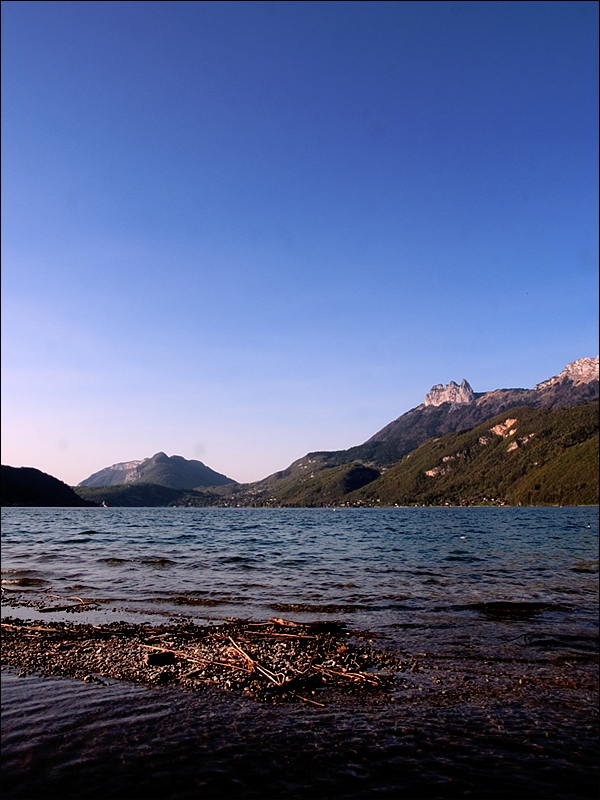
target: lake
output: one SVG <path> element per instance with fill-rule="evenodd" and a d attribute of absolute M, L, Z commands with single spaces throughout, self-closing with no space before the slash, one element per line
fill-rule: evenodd
<path fill-rule="evenodd" d="M 386 701 L 357 699 L 320 709 L 303 706 L 271 706 L 233 695 L 148 688 L 115 682 L 108 686 L 89 686 L 66 678 L 20 677 L 12 667 L 3 668 L 3 785 L 9 797 L 368 797 L 521 797 L 592 797 L 596 792 L 597 699 L 598 569 L 598 508 L 510 508 L 325 509 L 9 508 L 2 509 L 2 554 L 3 618 L 100 624 L 120 620 L 161 624 L 185 620 L 205 626 L 233 617 L 261 621 L 274 616 L 300 622 L 335 619 L 397 654 L 422 657 L 425 667 Z M 457 690 L 459 675 L 463 687 L 482 682 L 481 692 Z"/>

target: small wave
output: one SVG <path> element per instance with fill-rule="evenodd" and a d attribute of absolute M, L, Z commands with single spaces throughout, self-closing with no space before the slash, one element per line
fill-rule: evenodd
<path fill-rule="evenodd" d="M 352 613 L 365 610 L 371 610 L 371 606 L 361 605 L 327 604 L 316 604 L 292 603 L 288 604 L 284 603 L 273 603 L 267 607 L 280 612 L 313 613 Z"/>
<path fill-rule="evenodd" d="M 36 570 L 22 569 L 4 569 L 2 572 L 2 578 L 1 582 L 3 586 L 9 586 L 32 587 L 41 586 L 49 582 L 41 576 L 44 574 Z"/>
<path fill-rule="evenodd" d="M 523 637 L 523 644 L 528 646 L 539 647 L 543 649 L 555 649 L 559 648 L 580 651 L 586 653 L 598 654 L 599 642 L 598 636 L 582 635 L 556 634 L 550 634 L 540 633 L 535 635 L 525 634 Z M 597 663 L 597 658 L 593 658 L 593 663 Z"/>
<path fill-rule="evenodd" d="M 120 558 L 116 557 L 111 557 L 105 558 L 98 559 L 98 563 L 105 563 L 111 566 L 119 566 L 126 563 L 129 563 L 129 559 Z"/>
<path fill-rule="evenodd" d="M 571 569 L 572 572 L 595 574 L 599 572 L 599 566 L 597 561 L 591 560 L 578 560 Z"/>
<path fill-rule="evenodd" d="M 443 560 L 454 562 L 463 562 L 468 563 L 479 562 L 483 560 L 479 558 L 471 555 L 452 555 L 447 557 Z"/>
<path fill-rule="evenodd" d="M 159 604 L 163 603 L 186 606 L 213 607 L 234 603 L 242 605 L 244 601 L 237 598 L 230 597 L 216 598 L 206 598 L 183 595 L 173 595 L 171 596 L 152 597 L 144 599 L 144 603 Z"/>
<path fill-rule="evenodd" d="M 181 596 L 177 596 L 169 598 L 169 601 L 177 605 L 179 605 L 213 607 L 230 603 L 231 599 L 223 599 L 205 598 Z"/>
<path fill-rule="evenodd" d="M 218 559 L 221 563 L 225 564 L 230 563 L 244 563 L 244 564 L 256 561 L 256 559 L 248 557 L 238 556 L 228 557 L 224 556 Z"/>
<path fill-rule="evenodd" d="M 84 539 L 82 538 L 69 538 L 71 539 L 66 539 L 61 541 L 60 544 L 81 544 L 93 541 L 91 538 Z"/>
<path fill-rule="evenodd" d="M 502 601 L 487 602 L 468 604 L 461 608 L 477 611 L 492 619 L 504 619 L 508 620 L 515 619 L 530 619 L 538 615 L 543 612 L 551 610 L 556 611 L 568 611 L 568 607 L 560 604 L 528 602 Z"/>
<path fill-rule="evenodd" d="M 173 560 L 166 558 L 154 557 L 152 558 L 145 558 L 141 560 L 141 563 L 154 567 L 162 568 L 174 566 L 176 562 L 172 561 Z"/>
<path fill-rule="evenodd" d="M 8 575 L 12 575 L 19 576 L 17 575 L 27 576 L 31 576 L 37 574 L 35 570 L 23 569 L 2 569 L 1 574 L 3 576 Z"/>
<path fill-rule="evenodd" d="M 12 585 L 26 587 L 32 587 L 41 586 L 48 583 L 48 581 L 40 578 L 22 577 L 16 577 L 18 578 L 6 579 L 1 580 L 2 585 Z"/>

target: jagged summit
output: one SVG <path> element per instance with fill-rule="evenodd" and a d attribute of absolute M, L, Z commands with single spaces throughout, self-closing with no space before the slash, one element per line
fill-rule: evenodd
<path fill-rule="evenodd" d="M 533 391 L 546 390 L 568 381 L 574 386 L 579 386 L 590 383 L 599 379 L 599 355 L 594 358 L 586 357 L 571 362 L 557 375 L 538 383 Z M 424 407 L 439 406 L 448 402 L 455 404 L 471 404 L 476 402 L 476 397 L 469 383 L 464 378 L 459 386 L 453 380 L 445 386 L 441 384 L 434 385 L 424 399 Z"/>
<path fill-rule="evenodd" d="M 536 390 L 548 388 L 569 379 L 575 386 L 591 382 L 599 379 L 599 355 L 594 358 L 586 357 L 571 362 L 563 369 L 561 373 L 540 383 L 535 386 Z"/>
<path fill-rule="evenodd" d="M 459 386 L 453 381 L 446 385 L 434 385 L 422 404 L 406 412 L 383 428 L 362 444 L 340 451 L 314 451 L 295 461 L 286 469 L 251 484 L 236 484 L 223 476 L 215 480 L 215 472 L 208 477 L 195 474 L 190 482 L 188 468 L 193 463 L 208 471 L 200 462 L 187 462 L 184 458 L 158 453 L 143 462 L 124 462 L 92 476 L 79 485 L 100 486 L 123 484 L 151 483 L 183 489 L 212 486 L 211 496 L 202 498 L 202 505 L 319 505 L 339 502 L 347 493 L 372 483 L 428 440 L 442 438 L 445 434 L 468 431 L 499 415 L 505 415 L 499 420 L 503 425 L 517 416 L 512 410 L 523 406 L 532 409 L 563 409 L 588 403 L 599 396 L 598 357 L 580 359 L 571 363 L 558 375 L 539 384 L 533 389 L 517 388 L 475 392 L 464 378 Z"/>
<path fill-rule="evenodd" d="M 464 377 L 459 387 L 453 380 L 445 386 L 441 384 L 434 385 L 425 397 L 424 406 L 438 406 L 446 402 L 461 404 L 467 404 L 475 402 L 473 390 Z"/>

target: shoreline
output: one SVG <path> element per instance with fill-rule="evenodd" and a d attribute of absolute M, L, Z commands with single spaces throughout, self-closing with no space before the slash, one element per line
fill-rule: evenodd
<path fill-rule="evenodd" d="M 378 634 L 349 630 L 345 623 L 332 621 L 301 623 L 275 618 L 262 622 L 237 619 L 203 626 L 184 620 L 177 623 L 159 624 L 116 622 L 100 625 L 72 622 L 33 621 L 7 617 L 2 620 L 2 665 L 21 669 L 19 675 L 62 676 L 99 684 L 108 679 L 148 685 L 197 690 L 207 686 L 269 702 L 304 702 L 319 706 L 331 696 L 379 697 L 389 702 L 418 700 L 434 706 L 511 701 L 544 702 L 564 689 L 570 696 L 569 702 L 591 709 L 598 706 L 598 654 L 565 649 L 548 640 L 546 654 L 500 655 L 482 652 L 464 653 L 413 653 L 377 646 Z"/>
<path fill-rule="evenodd" d="M 208 686 L 270 702 L 304 702 L 317 706 L 325 705 L 314 696 L 333 693 L 389 696 L 390 689 L 398 682 L 398 675 L 410 669 L 417 671 L 416 661 L 410 663 L 372 646 L 373 640 L 362 634 L 348 631 L 342 622 L 297 623 L 276 617 L 262 623 L 238 619 L 211 625 L 187 623 L 154 625 L 117 622 L 101 625 L 38 621 L 33 622 L 7 617 L 2 622 L 2 665 L 20 668 L 20 676 L 31 674 L 68 677 L 102 684 L 105 678 L 149 685 L 200 689 Z"/>

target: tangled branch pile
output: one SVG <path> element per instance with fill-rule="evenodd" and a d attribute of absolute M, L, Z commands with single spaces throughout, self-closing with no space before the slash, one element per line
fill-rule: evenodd
<path fill-rule="evenodd" d="M 212 626 L 183 625 L 167 626 L 132 625 L 121 623 L 99 626 L 58 623 L 47 625 L 40 623 L 27 624 L 13 618 L 2 623 L 2 663 L 22 668 L 21 674 L 36 673 L 75 677 L 90 682 L 110 678 L 153 684 L 178 684 L 190 688 L 209 685 L 232 691 L 242 691 L 262 701 L 297 700 L 322 705 L 316 697 L 326 689 L 347 693 L 386 693 L 396 681 L 395 673 L 406 670 L 409 665 L 384 652 L 376 650 L 351 635 L 341 623 L 322 623 L 302 624 L 273 618 L 264 624 L 238 620 Z"/>

